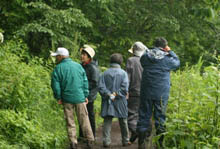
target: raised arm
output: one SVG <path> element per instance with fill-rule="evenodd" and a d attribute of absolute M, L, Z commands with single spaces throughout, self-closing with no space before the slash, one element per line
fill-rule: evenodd
<path fill-rule="evenodd" d="M 180 61 L 176 54 L 172 51 L 169 51 L 168 59 L 167 66 L 170 70 L 174 70 L 178 68 L 180 65 Z"/>

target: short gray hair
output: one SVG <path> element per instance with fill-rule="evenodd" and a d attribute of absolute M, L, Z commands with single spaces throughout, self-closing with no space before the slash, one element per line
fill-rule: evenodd
<path fill-rule="evenodd" d="M 157 38 L 156 38 L 154 42 L 154 46 L 157 47 L 165 48 L 168 44 L 167 40 L 163 37 L 159 37 Z"/>
<path fill-rule="evenodd" d="M 121 54 L 119 53 L 115 53 L 111 55 L 110 58 L 110 63 L 116 63 L 120 65 L 121 65 L 122 61 L 123 63 L 123 58 Z"/>

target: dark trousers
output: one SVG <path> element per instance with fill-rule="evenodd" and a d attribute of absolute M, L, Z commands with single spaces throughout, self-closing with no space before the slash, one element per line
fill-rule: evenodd
<path fill-rule="evenodd" d="M 139 96 L 133 97 L 130 96 L 128 100 L 128 119 L 127 117 L 128 121 L 128 127 L 131 132 L 134 133 L 136 132 L 136 127 L 138 119 L 138 114 L 139 104 L 140 98 Z"/>
<path fill-rule="evenodd" d="M 166 118 L 166 113 L 167 101 L 169 100 L 155 100 L 149 99 L 143 98 L 145 99 L 141 99 L 140 103 L 139 112 L 139 119 L 137 125 L 137 131 L 140 132 L 146 132 L 148 137 L 149 136 L 150 136 L 152 129 L 152 122 L 151 120 L 153 114 L 155 121 L 156 133 L 159 134 L 165 132 L 165 125 L 164 125 Z"/>
<path fill-rule="evenodd" d="M 89 119 L 93 133 L 93 134 L 95 138 L 96 130 L 95 115 L 94 108 L 94 102 L 90 102 L 87 104 L 87 108 Z M 79 136 L 83 138 L 84 137 L 80 126 L 79 128 Z"/>

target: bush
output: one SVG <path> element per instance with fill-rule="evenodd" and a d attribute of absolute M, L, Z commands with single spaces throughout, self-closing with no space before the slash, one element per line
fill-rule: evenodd
<path fill-rule="evenodd" d="M 169 100 L 167 115 L 167 126 L 168 132 L 166 133 L 165 144 L 167 148 L 218 148 L 220 141 L 220 127 L 219 129 L 220 121 L 219 117 L 220 115 L 219 102 L 220 92 L 219 88 L 220 72 L 217 66 L 212 66 L 204 68 L 204 73 L 201 73 L 202 62 L 200 61 L 198 64 L 190 68 L 186 67 L 183 71 L 179 71 L 175 73 L 172 73 L 172 79 L 171 96 Z"/>
<path fill-rule="evenodd" d="M 19 48 L 16 50 L 25 51 L 25 47 L 27 47 L 20 42 L 11 41 L 2 45 L 1 44 L 0 64 L 1 62 L 0 69 L 0 116 L 1 121 L 0 124 L 0 137 L 4 139 L 0 139 L 0 148 L 5 148 L 8 144 L 8 148 L 31 148 L 35 149 L 44 148 L 56 148 L 54 147 L 62 148 L 65 144 L 67 139 L 66 134 L 65 121 L 64 121 L 62 108 L 58 106 L 54 98 L 53 99 L 52 91 L 50 87 L 50 75 L 51 71 L 45 68 L 36 61 L 40 60 L 36 58 L 29 59 L 28 65 L 24 60 L 24 55 L 17 55 L 17 51 L 11 50 L 10 48 L 17 47 Z"/>

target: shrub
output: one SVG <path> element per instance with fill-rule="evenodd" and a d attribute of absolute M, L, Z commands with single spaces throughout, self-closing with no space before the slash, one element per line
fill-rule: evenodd
<path fill-rule="evenodd" d="M 57 105 L 56 101 L 53 97 L 52 92 L 50 86 L 50 70 L 44 68 L 40 63 L 37 63 L 38 59 L 36 58 L 29 59 L 29 63 L 26 63 L 23 58 L 23 55 L 17 55 L 16 51 L 9 49 L 15 47 L 21 47 L 17 50 L 23 51 L 22 47 L 27 47 L 24 45 L 19 45 L 23 42 L 17 42 L 11 41 L 2 45 L 1 44 L 0 64 L 0 85 L 0 120 L 1 118 L 0 127 L 0 137 L 4 138 L 0 140 L 0 148 L 3 148 L 8 145 L 12 148 L 37 148 L 35 149 L 44 148 L 64 148 L 61 146 L 65 145 L 67 139 L 66 135 L 65 122 L 63 116 L 63 112 L 61 107 Z"/>
<path fill-rule="evenodd" d="M 219 137 L 220 135 L 220 119 L 218 118 L 220 114 L 219 103 L 218 99 L 220 95 L 219 87 L 220 73 L 217 66 L 212 66 L 204 68 L 204 73 L 201 73 L 202 62 L 200 61 L 198 64 L 190 68 L 186 67 L 183 71 L 179 71 L 175 73 L 172 73 L 172 79 L 171 96 L 169 100 L 168 108 L 167 113 L 167 131 L 165 139 L 165 144 L 167 148 L 204 148 L 218 148 L 220 141 Z"/>

